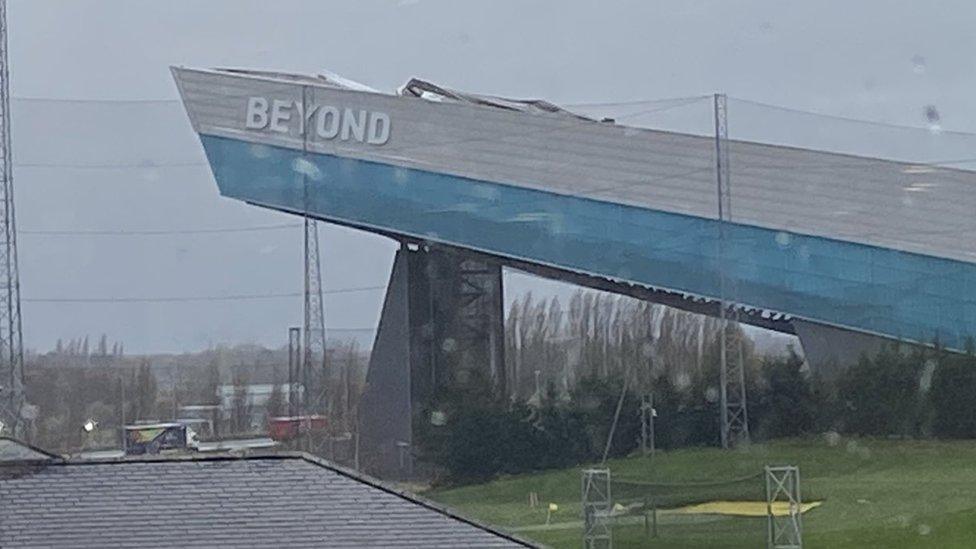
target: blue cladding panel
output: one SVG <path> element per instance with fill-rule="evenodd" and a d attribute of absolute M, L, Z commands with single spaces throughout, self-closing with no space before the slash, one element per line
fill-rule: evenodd
<path fill-rule="evenodd" d="M 302 152 L 209 136 L 201 136 L 222 195 L 291 210 L 303 209 L 302 171 L 313 181 L 309 209 L 318 216 L 355 223 L 574 270 L 712 297 L 720 296 L 717 266 L 719 224 L 714 220 L 639 208 L 369 162 L 312 154 L 303 159 Z M 902 338 L 928 342 L 937 336 L 951 347 L 961 347 L 964 337 L 976 333 L 976 304 L 970 290 L 976 288 L 976 265 L 829 239 L 786 233 L 745 225 L 728 225 L 727 269 L 736 301 L 817 321 Z"/>

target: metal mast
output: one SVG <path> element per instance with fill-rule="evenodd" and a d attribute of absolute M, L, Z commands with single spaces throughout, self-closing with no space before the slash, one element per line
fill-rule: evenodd
<path fill-rule="evenodd" d="M 313 219 L 305 217 L 304 254 L 304 333 L 305 343 L 304 348 L 303 373 L 306 395 L 303 400 L 306 404 L 304 411 L 309 414 L 327 411 L 329 378 L 326 369 L 324 313 L 321 282 L 317 222 Z"/>
<path fill-rule="evenodd" d="M 302 382 L 304 390 L 303 403 L 303 413 L 308 414 L 327 412 L 329 379 L 327 374 L 326 361 L 324 312 L 320 268 L 317 221 L 309 216 L 313 192 L 311 179 L 308 174 L 312 169 L 308 159 L 308 132 L 304 120 L 300 127 L 303 139 L 303 164 L 299 170 L 302 174 L 304 207 L 304 353 L 302 365 Z M 302 87 L 302 112 L 307 112 L 309 90 L 307 86 Z"/>
<path fill-rule="evenodd" d="M 0 0 L 0 134 L 0 173 L 2 177 L 0 184 L 0 257 L 0 419 L 5 425 L 4 431 L 19 437 L 24 431 L 21 411 L 23 404 L 23 358 L 19 277 L 17 263 L 16 232 L 11 151 L 8 45 L 6 17 L 6 0 Z"/>
<path fill-rule="evenodd" d="M 612 520 L 613 503 L 611 495 L 611 476 L 610 469 L 583 469 L 582 484 L 583 540 L 583 549 L 612 549 L 613 545 L 612 532 Z"/>
<path fill-rule="evenodd" d="M 293 418 L 298 416 L 301 409 L 301 402 L 298 389 L 301 374 L 300 370 L 302 361 L 301 350 L 301 327 L 290 327 L 288 330 L 288 416 Z"/>
<path fill-rule="evenodd" d="M 749 438 L 742 334 L 738 322 L 738 310 L 733 299 L 730 304 L 728 282 L 725 270 L 728 263 L 726 225 L 732 219 L 727 118 L 727 100 L 725 94 L 714 94 L 716 164 L 719 228 L 719 259 L 718 263 L 720 282 L 720 353 L 721 443 L 723 448 L 730 448 L 739 443 L 748 443 Z"/>

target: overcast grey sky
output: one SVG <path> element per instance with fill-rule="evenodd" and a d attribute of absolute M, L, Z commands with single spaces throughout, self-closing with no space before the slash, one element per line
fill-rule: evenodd
<path fill-rule="evenodd" d="M 923 127 L 925 105 L 936 105 L 943 129 L 976 132 L 976 31 L 976 4 L 970 1 L 911 2 L 871 1 L 641 1 L 627 2 L 411 0 L 289 1 L 9 0 L 11 88 L 15 98 L 163 101 L 127 103 L 18 101 L 13 102 L 15 170 L 23 295 L 28 300 L 51 298 L 200 296 L 299 292 L 301 288 L 300 228 L 288 227 L 242 233 L 129 236 L 61 236 L 28 233 L 49 230 L 158 230 L 247 227 L 295 223 L 296 219 L 219 198 L 196 140 L 176 99 L 168 65 L 229 66 L 313 72 L 323 67 L 383 90 L 392 90 L 413 76 L 476 92 L 543 98 L 559 103 L 599 102 L 701 95 L 715 92 L 788 107 Z M 155 303 L 56 303 L 27 301 L 23 307 L 27 347 L 49 349 L 57 339 L 106 333 L 133 351 L 178 351 L 246 341 L 278 346 L 301 317 L 300 297 L 246 301 Z M 394 246 L 384 239 L 333 227 L 322 228 L 324 284 L 327 289 L 383 285 L 387 277 Z M 340 329 L 372 328 L 376 323 L 383 292 L 367 291 L 327 296 L 327 325 Z M 769 122 L 793 132 L 787 114 L 752 109 L 748 125 L 732 106 L 729 124 L 760 136 Z M 867 147 L 879 136 L 827 121 L 816 134 L 839 135 Z M 975 139 L 956 140 L 942 158 L 976 155 Z M 515 291 L 543 286 L 519 277 L 509 277 Z"/>

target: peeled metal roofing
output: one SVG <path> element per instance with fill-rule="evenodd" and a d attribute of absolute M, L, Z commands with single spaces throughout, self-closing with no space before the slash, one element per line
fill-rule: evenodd
<path fill-rule="evenodd" d="M 432 504 L 307 457 L 293 455 L 244 458 L 174 459 L 17 465 L 0 465 L 0 545 L 6 549 L 61 546 L 83 548 L 126 547 L 526 547 L 532 545 L 460 517 Z"/>
<path fill-rule="evenodd" d="M 545 100 L 533 99 L 514 99 L 459 91 L 439 86 L 430 82 L 414 78 L 398 89 L 399 95 L 415 97 L 437 102 L 449 101 L 467 103 L 515 111 L 537 114 L 561 114 L 584 120 L 592 120 L 586 117 L 573 113 Z"/>

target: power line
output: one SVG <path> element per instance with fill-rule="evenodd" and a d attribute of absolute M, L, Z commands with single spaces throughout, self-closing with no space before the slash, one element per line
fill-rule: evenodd
<path fill-rule="evenodd" d="M 65 98 L 43 97 L 19 96 L 10 98 L 15 102 L 56 103 L 103 104 L 180 104 L 180 99 L 155 99 L 151 98 L 139 99 L 101 99 Z"/>
<path fill-rule="evenodd" d="M 236 227 L 156 230 L 127 230 L 123 229 L 117 230 L 21 230 L 17 233 L 24 235 L 55 236 L 149 236 L 172 235 L 184 235 L 267 231 L 301 227 L 302 223 L 282 223 L 276 224 Z"/>
<path fill-rule="evenodd" d="M 564 103 L 559 105 L 570 108 L 603 107 L 634 106 L 643 105 L 649 105 L 661 103 L 678 102 L 684 102 L 691 103 L 712 98 L 712 95 L 700 95 L 696 96 L 688 96 L 654 99 L 644 99 L 623 101 L 611 102 L 594 102 Z"/>
<path fill-rule="evenodd" d="M 236 301 L 273 299 L 296 297 L 303 297 L 305 292 L 284 292 L 280 293 L 252 294 L 241 294 L 198 296 L 135 297 L 88 297 L 66 298 L 54 297 L 26 298 L 22 301 L 34 303 L 172 303 L 195 302 Z M 323 294 L 342 294 L 371 291 L 386 290 L 386 285 L 378 285 L 327 290 L 323 290 Z"/>
<path fill-rule="evenodd" d="M 118 162 L 96 163 L 52 162 L 18 162 L 14 163 L 14 167 L 21 168 L 62 168 L 85 169 L 146 169 L 161 168 L 184 167 L 195 167 L 208 166 L 208 162 L 198 161 L 155 161 L 149 162 L 141 161 L 139 162 Z"/>
<path fill-rule="evenodd" d="M 158 161 L 141 160 L 136 162 L 111 162 L 89 163 L 65 162 L 25 162 L 13 164 L 19 168 L 40 168 L 103 169 L 135 169 L 204 167 L 209 165 L 204 161 L 178 161 L 174 160 Z M 565 107 L 596 107 L 654 105 L 658 106 L 617 115 L 614 120 L 622 120 L 683 107 L 712 96 L 688 96 L 682 97 L 601 103 L 568 103 Z M 920 127 L 895 124 L 820 113 L 776 105 L 753 100 L 731 97 L 735 101 L 787 112 L 876 126 L 921 132 L 930 130 Z M 389 148 L 387 152 L 399 152 L 472 142 L 489 142 L 495 139 L 478 137 L 447 142 Z M 535 128 L 519 134 L 527 136 L 534 134 L 543 135 L 573 129 L 584 123 L 574 119 L 564 126 L 543 129 Z M 957 158 L 935 161 L 918 162 L 902 161 L 923 166 L 942 166 L 946 167 L 956 164 L 967 164 L 973 162 L 974 158 Z M 69 100 L 32 98 L 32 100 L 57 102 L 62 101 L 121 103 L 160 102 L 164 100 Z M 943 134 L 976 137 L 976 133 L 947 130 L 939 130 Z M 839 167 L 832 165 L 828 168 Z"/>
<path fill-rule="evenodd" d="M 760 101 L 729 96 L 732 100 L 753 105 L 782 111 L 843 121 L 896 129 L 908 130 L 941 134 L 956 135 L 970 137 L 976 137 L 976 133 L 957 130 L 947 130 L 941 129 L 936 132 L 934 132 L 928 128 L 855 118 L 838 115 L 828 114 L 777 105 Z"/>
<path fill-rule="evenodd" d="M 648 114 L 665 111 L 690 105 L 697 103 L 700 99 L 696 99 L 692 100 L 687 100 L 659 107 L 649 108 L 622 114 L 610 117 L 616 120 L 626 119 Z"/>
<path fill-rule="evenodd" d="M 209 166 L 208 162 L 163 161 L 149 164 L 141 162 L 94 163 L 52 162 L 38 162 L 14 163 L 15 168 L 51 168 L 74 169 L 111 170 L 169 168 L 192 168 Z M 968 164 L 976 162 L 976 157 L 954 158 L 949 159 L 918 161 L 882 158 L 862 157 L 868 159 L 874 159 L 913 165 L 923 167 L 951 167 L 955 165 Z M 850 167 L 861 168 L 863 163 L 835 163 L 826 165 L 778 165 L 748 166 L 754 169 L 776 169 L 815 168 L 823 170 Z M 616 116 L 615 121 L 663 111 L 682 106 L 682 105 L 636 111 Z M 878 124 L 895 128 L 922 131 L 929 131 L 919 127 L 890 125 L 878 122 L 858 121 L 867 124 Z M 401 152 L 406 150 L 427 147 L 428 145 L 413 147 L 402 147 L 395 152 Z M 953 133 L 976 137 L 976 133 L 954 132 L 944 131 L 941 133 Z M 563 128 L 558 128 L 534 133 L 545 133 L 559 131 Z M 462 141 L 464 142 L 477 141 L 490 141 L 483 138 Z M 806 111 L 796 111 L 802 113 L 813 114 Z M 853 118 L 844 120 L 857 121 Z M 441 146 L 446 144 L 435 144 Z"/>
<path fill-rule="evenodd" d="M 144 99 L 86 99 L 19 96 L 10 98 L 15 102 L 101 104 L 158 104 L 162 105 L 175 104 L 181 104 L 179 99 L 148 98 Z M 783 111 L 847 121 L 901 129 L 921 131 L 931 131 L 927 128 L 890 123 L 823 113 L 778 105 L 734 96 L 727 96 L 733 100 Z M 560 103 L 559 106 L 571 108 L 592 108 L 649 105 L 673 102 L 690 104 L 700 100 L 710 99 L 712 94 L 698 95 L 653 99 L 644 99 L 610 102 L 592 102 Z M 960 135 L 976 137 L 976 133 L 957 130 L 939 130 L 939 133 Z M 43 164 L 32 164 L 28 166 L 46 166 Z"/>
<path fill-rule="evenodd" d="M 164 105 L 181 103 L 179 99 L 148 98 L 142 99 L 129 99 L 67 98 L 27 96 L 18 96 L 11 99 L 16 102 L 33 103 L 68 103 L 91 104 L 157 104 Z M 632 106 L 681 101 L 690 101 L 710 99 L 712 95 L 699 95 L 697 96 L 687 96 L 652 99 L 643 99 L 609 102 L 588 102 L 560 103 L 559 106 L 572 107 L 603 107 Z"/>

